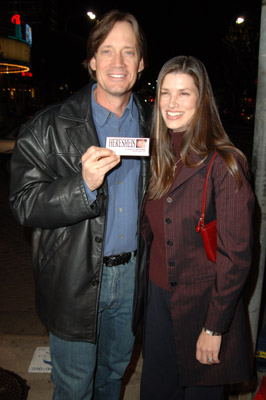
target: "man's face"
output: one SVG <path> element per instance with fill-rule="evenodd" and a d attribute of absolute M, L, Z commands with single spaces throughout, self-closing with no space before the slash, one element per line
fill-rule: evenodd
<path fill-rule="evenodd" d="M 136 81 L 138 73 L 142 71 L 144 67 L 143 59 L 139 60 L 137 49 L 136 37 L 133 28 L 130 23 L 124 21 L 122 22 L 117 22 L 104 41 L 99 47 L 95 56 L 91 59 L 90 64 L 91 69 L 96 71 L 97 84 L 97 98 L 107 98 L 128 96 Z"/>

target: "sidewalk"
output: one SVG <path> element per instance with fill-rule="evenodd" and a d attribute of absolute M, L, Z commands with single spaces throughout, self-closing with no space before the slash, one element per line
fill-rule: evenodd
<path fill-rule="evenodd" d="M 10 335 L 0 335 L 0 342 L 1 367 L 7 370 L 14 372 L 27 381 L 27 384 L 30 388 L 28 394 L 28 400 L 52 400 L 53 385 L 50 379 L 50 373 L 29 373 L 28 370 L 34 353 L 37 347 L 48 347 L 49 343 L 48 336 L 32 336 Z M 139 385 L 142 361 L 140 357 L 136 358 L 139 354 L 139 348 L 136 346 L 133 356 L 125 377 L 125 385 L 123 388 L 121 396 L 121 400 L 139 400 Z"/>
<path fill-rule="evenodd" d="M 34 353 L 37 347 L 48 347 L 49 343 L 48 336 L 32 336 L 12 335 L 0 335 L 0 341 L 1 367 L 7 370 L 14 372 L 27 381 L 27 385 L 30 387 L 27 400 L 51 400 L 53 391 L 53 385 L 50 379 L 50 373 L 29 373 L 28 370 Z M 133 354 L 131 362 L 127 370 L 121 395 L 121 400 L 139 400 L 139 387 L 142 363 L 142 358 L 140 352 L 140 345 L 137 341 Z M 231 395 L 228 400 L 250 400 L 254 399 L 254 394 L 248 393 L 249 394 L 235 395 Z M 259 385 L 263 375 L 264 374 L 259 374 Z"/>

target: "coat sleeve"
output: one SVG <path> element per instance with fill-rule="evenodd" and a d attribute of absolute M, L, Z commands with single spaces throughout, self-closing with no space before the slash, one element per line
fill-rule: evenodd
<path fill-rule="evenodd" d="M 215 284 L 213 285 L 205 323 L 205 327 L 216 332 L 224 333 L 228 331 L 234 316 L 235 311 L 249 272 L 252 257 L 253 225 L 254 196 L 246 175 L 244 162 L 239 160 L 237 162 L 239 171 L 242 181 L 242 186 L 238 190 L 236 182 L 227 169 L 222 157 L 218 157 L 213 166 L 212 176 L 214 189 L 216 212 L 217 234 L 217 248 L 216 277 Z"/>
<path fill-rule="evenodd" d="M 47 154 L 41 138 L 36 132 L 38 127 L 32 123 L 22 127 L 11 160 L 10 201 L 11 208 L 16 219 L 22 224 L 26 226 L 52 229 L 75 224 L 85 219 L 96 217 L 99 213 L 101 199 L 99 197 L 94 203 L 89 203 L 84 186 L 80 167 L 75 168 L 65 159 L 65 169 L 56 168 L 55 161 L 51 162 L 52 157 Z M 80 163 L 76 161 L 76 166 Z"/>

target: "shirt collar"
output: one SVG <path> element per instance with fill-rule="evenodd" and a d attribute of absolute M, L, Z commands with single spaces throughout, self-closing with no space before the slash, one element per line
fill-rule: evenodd
<path fill-rule="evenodd" d="M 91 97 L 91 101 L 93 113 L 93 116 L 96 124 L 101 127 L 105 125 L 106 124 L 109 117 L 114 114 L 104 107 L 97 103 L 94 97 L 94 90 L 96 89 L 97 85 L 98 84 L 94 84 L 92 87 Z M 133 95 L 131 94 L 129 101 L 125 109 L 123 114 L 120 118 L 121 121 L 124 118 L 128 117 L 133 120 L 135 118 L 137 118 L 137 109 L 134 103 L 133 99 Z"/>

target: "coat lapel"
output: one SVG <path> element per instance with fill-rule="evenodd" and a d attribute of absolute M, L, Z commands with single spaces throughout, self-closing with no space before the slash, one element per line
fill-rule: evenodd
<path fill-rule="evenodd" d="M 81 156 L 87 151 L 88 147 L 92 146 L 92 145 L 100 147 L 100 145 L 96 131 L 94 125 L 88 123 L 84 123 L 84 124 L 76 126 L 77 127 L 70 127 L 66 129 L 66 131 L 70 141 L 77 150 Z"/>
<path fill-rule="evenodd" d="M 181 185 L 186 181 L 196 174 L 202 169 L 206 166 L 206 161 L 205 161 L 196 167 L 188 167 L 185 165 L 183 165 L 182 169 L 181 169 L 179 174 L 176 176 L 174 180 L 171 188 L 171 192 Z M 195 153 L 192 153 L 190 157 L 192 164 L 197 164 L 201 161 L 201 157 Z"/>
<path fill-rule="evenodd" d="M 70 126 L 66 128 L 66 132 L 71 142 L 81 156 L 87 151 L 88 147 L 93 145 L 100 146 L 96 129 L 94 125 L 93 120 L 91 105 L 91 95 L 92 87 L 95 81 L 91 81 L 90 83 L 68 99 L 62 106 L 59 113 L 60 118 L 62 118 L 66 120 L 70 120 Z M 76 126 L 72 124 L 75 122 Z"/>

